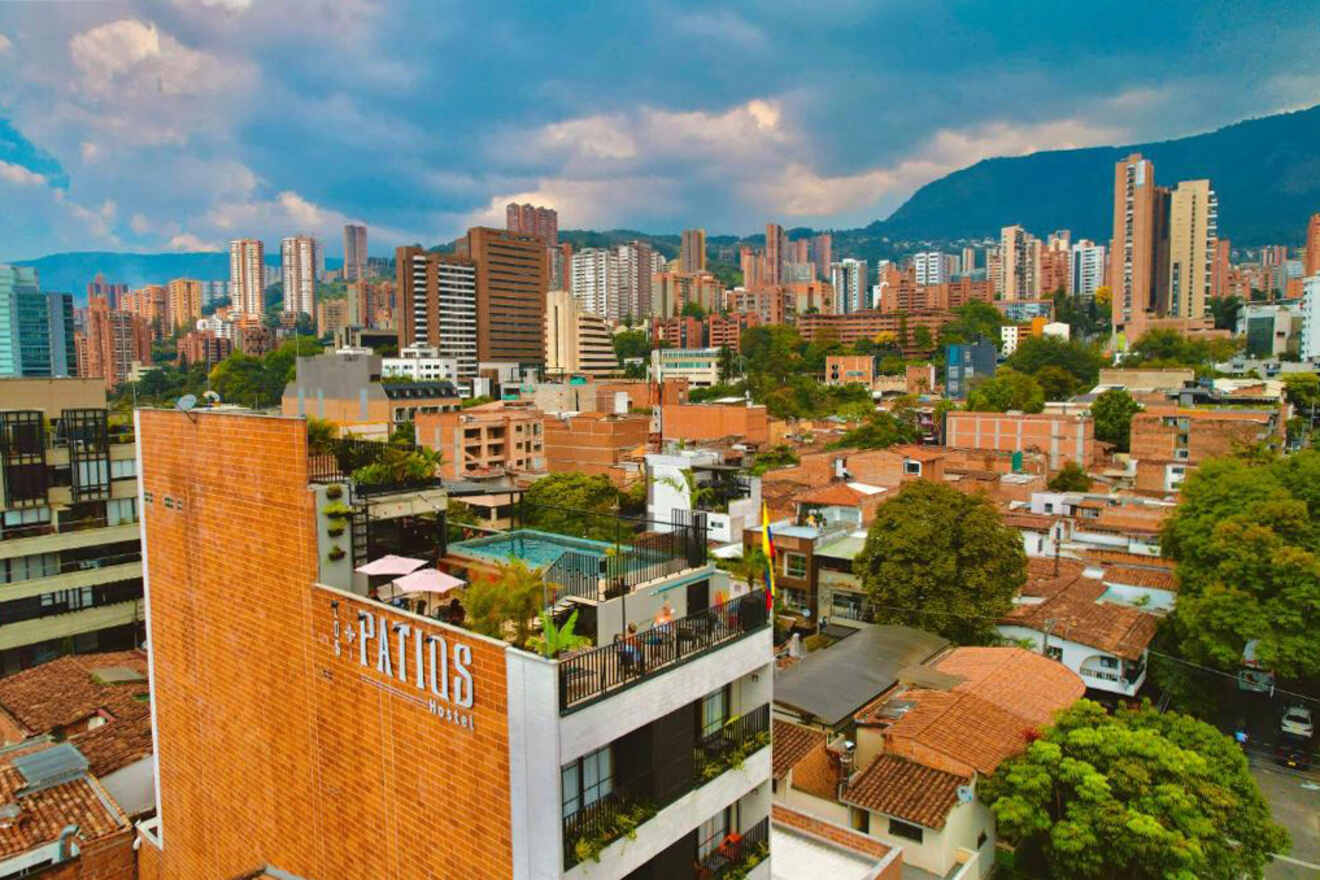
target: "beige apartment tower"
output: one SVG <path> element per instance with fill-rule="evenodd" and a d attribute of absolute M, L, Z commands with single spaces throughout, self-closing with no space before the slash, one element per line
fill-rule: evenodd
<path fill-rule="evenodd" d="M 1111 252 L 1110 277 L 1113 328 L 1116 333 L 1124 331 L 1132 321 L 1143 322 L 1147 311 L 1163 311 L 1167 291 L 1168 253 L 1168 191 L 1156 186 L 1153 163 L 1138 154 L 1132 154 L 1115 165 L 1113 216 L 1113 236 Z"/>
<path fill-rule="evenodd" d="M 1001 228 L 1000 259 L 999 267 L 1001 276 L 999 293 L 1005 301 L 1037 298 L 1040 286 L 1041 242 L 1019 225 Z"/>
<path fill-rule="evenodd" d="M 581 374 L 603 376 L 617 371 L 617 359 L 613 346 L 613 337 L 608 325 L 600 317 L 581 311 L 571 291 L 555 290 L 547 294 L 545 322 L 546 374 L 550 376 Z"/>
<path fill-rule="evenodd" d="M 231 305 L 241 315 L 259 316 L 264 312 L 263 293 L 265 284 L 264 247 L 260 240 L 250 239 L 238 239 L 230 242 L 230 273 Z"/>
<path fill-rule="evenodd" d="M 1217 199 L 1210 180 L 1181 181 L 1169 196 L 1169 264 L 1167 317 L 1202 318 L 1207 314 L 1209 300 L 1212 294 L 1217 232 Z"/>

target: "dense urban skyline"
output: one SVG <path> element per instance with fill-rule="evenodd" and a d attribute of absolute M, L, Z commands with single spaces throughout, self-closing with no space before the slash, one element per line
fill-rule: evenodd
<path fill-rule="evenodd" d="M 1225 5 L 1164 4 L 1133 30 L 1122 15 L 1096 16 L 1085 30 L 1061 28 L 1046 41 L 1019 40 L 1044 10 L 987 3 L 917 14 L 846 3 L 830 9 L 637 7 L 604 13 L 555 9 L 511 10 L 492 33 L 506 63 L 489 66 L 480 55 L 493 44 L 460 16 L 427 16 L 446 24 L 416 33 L 414 16 L 367 2 L 327 9 L 226 0 L 200 3 L 6 4 L 0 11 L 0 69 L 11 84 L 0 120 L 0 190 L 15 219 L 3 229 L 13 260 L 61 250 L 185 250 L 221 248 L 236 234 L 275 240 L 298 231 L 320 235 L 337 257 L 343 221 L 366 221 L 379 231 L 372 246 L 453 239 L 474 222 L 500 226 L 506 201 L 555 205 L 570 228 L 754 230 L 768 214 L 790 225 L 856 226 L 884 216 L 921 184 L 982 158 L 1070 146 L 1129 143 L 1208 130 L 1231 121 L 1314 104 L 1319 67 L 1302 45 L 1318 14 L 1304 3 L 1276 2 L 1268 14 Z M 616 52 L 623 33 L 649 33 L 655 38 Z M 550 48 L 540 37 L 550 25 L 568 39 Z M 479 70 L 481 91 L 453 87 Z M 1237 51 L 1268 38 L 1269 54 Z M 327 50 L 306 52 L 308 38 Z"/>

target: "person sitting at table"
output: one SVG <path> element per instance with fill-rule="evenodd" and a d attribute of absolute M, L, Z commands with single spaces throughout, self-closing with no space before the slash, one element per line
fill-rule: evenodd
<path fill-rule="evenodd" d="M 672 607 L 666 599 L 662 605 L 655 619 L 655 626 L 663 626 L 672 623 L 674 619 Z"/>
<path fill-rule="evenodd" d="M 629 624 L 626 635 L 615 634 L 613 640 L 620 664 L 625 673 L 640 672 L 641 668 L 641 652 L 637 643 L 636 628 L 635 624 Z"/>

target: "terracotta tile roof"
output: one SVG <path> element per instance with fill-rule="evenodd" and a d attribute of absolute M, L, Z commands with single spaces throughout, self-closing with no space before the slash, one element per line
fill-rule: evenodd
<path fill-rule="evenodd" d="M 1008 527 L 1022 529 L 1029 529 L 1037 531 L 1044 531 L 1048 530 L 1059 521 L 1059 517 L 1045 515 L 1022 511 L 1008 511 L 1001 514 L 1003 524 Z"/>
<path fill-rule="evenodd" d="M 862 501 L 870 496 L 843 483 L 838 483 L 823 487 L 811 489 L 794 497 L 795 502 L 803 503 L 835 506 L 854 507 L 859 506 Z"/>
<path fill-rule="evenodd" d="M 947 773 L 892 754 L 882 754 L 876 758 L 848 788 L 840 800 L 848 804 L 899 818 L 935 830 L 943 828 L 950 810 L 957 802 L 957 787 L 969 783 L 969 778 Z"/>
<path fill-rule="evenodd" d="M 1109 508 L 1101 511 L 1097 520 L 1088 521 L 1090 529 L 1096 526 L 1111 530 L 1139 533 L 1159 533 L 1163 521 L 1172 513 L 1172 508 L 1162 508 L 1150 510 L 1128 510 Z"/>
<path fill-rule="evenodd" d="M 1099 578 L 1078 577 L 1064 589 L 1039 604 L 1016 606 L 1001 622 L 1005 624 L 1022 626 L 1042 632 L 1048 625 L 1052 636 L 1092 647 L 1124 659 L 1137 660 L 1155 636 L 1159 618 L 1133 607 L 1097 601 L 1107 588 Z"/>
<path fill-rule="evenodd" d="M 1172 570 L 1176 564 L 1171 560 L 1160 557 L 1129 553 L 1121 551 L 1096 548 L 1087 548 L 1082 555 L 1087 562 L 1095 562 L 1107 565 L 1116 564 L 1128 564 L 1143 567 L 1157 567 Z"/>
<path fill-rule="evenodd" d="M 775 720 L 773 724 L 772 767 L 773 779 L 781 779 L 814 748 L 825 743 L 826 733 L 781 720 Z"/>
<path fill-rule="evenodd" d="M 915 445 L 895 445 L 887 448 L 891 452 L 897 453 L 906 458 L 922 461 L 933 461 L 947 457 L 947 451 L 939 448 Z"/>
<path fill-rule="evenodd" d="M 1028 573 L 1027 580 L 1020 592 L 1020 596 L 1039 598 L 1049 598 L 1061 592 L 1081 575 L 1084 567 L 1080 562 L 1059 558 L 1058 563 L 1058 574 L 1055 573 L 1055 562 L 1054 558 L 1030 557 L 1028 561 Z"/>
<path fill-rule="evenodd" d="M 154 746 L 149 703 L 142 703 L 136 716 L 117 716 L 115 720 L 90 731 L 73 736 L 70 740 L 89 761 L 90 771 L 98 777 L 106 775 L 153 753 Z"/>
<path fill-rule="evenodd" d="M 83 842 L 94 841 L 128 828 L 129 822 L 95 780 L 88 776 L 19 796 L 18 792 L 26 786 L 26 780 L 10 761 L 13 757 L 7 754 L 6 763 L 0 766 L 0 803 L 16 803 L 20 811 L 18 816 L 11 820 L 0 820 L 0 857 L 9 857 L 57 840 L 65 826 L 76 825 L 79 829 L 77 839 Z"/>
<path fill-rule="evenodd" d="M 1178 583 L 1173 571 L 1167 568 L 1126 565 L 1115 565 L 1105 569 L 1102 580 L 1107 583 L 1113 583 L 1171 591 L 1176 592 L 1178 588 Z"/>
<path fill-rule="evenodd" d="M 1085 687 L 1079 676 L 1053 660 L 1023 649 L 1003 647 L 977 648 L 956 648 L 934 664 L 935 670 L 960 680 L 949 691 L 913 687 L 894 696 L 886 695 L 856 714 L 857 724 L 885 726 L 885 738 L 892 752 L 906 753 L 920 747 L 946 756 L 950 762 L 989 774 L 1004 760 L 1023 751 L 1034 732 L 1047 725 L 1057 711 L 1072 704 L 1084 694 Z"/>
<path fill-rule="evenodd" d="M 148 691 L 147 681 L 112 684 L 100 683 L 93 675 L 95 670 L 122 667 L 147 676 L 146 656 L 138 650 L 92 654 L 68 655 L 0 679 L 0 707 L 10 714 L 30 735 L 39 735 L 82 721 L 106 709 L 117 717 L 116 709 L 139 705 L 136 695 Z"/>
<path fill-rule="evenodd" d="M 771 818 L 774 823 L 819 837 L 843 848 L 881 860 L 888 855 L 891 848 L 870 836 L 792 809 L 780 803 L 772 803 Z"/>

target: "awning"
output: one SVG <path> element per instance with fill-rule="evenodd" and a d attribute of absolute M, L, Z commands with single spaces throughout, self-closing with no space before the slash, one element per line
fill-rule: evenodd
<path fill-rule="evenodd" d="M 356 568 L 356 572 L 368 575 L 406 575 L 425 565 L 425 560 L 393 555 L 386 555 Z"/>
<path fill-rule="evenodd" d="M 461 579 L 432 568 L 424 568 L 396 579 L 393 583 L 398 592 L 408 593 L 427 592 L 441 594 L 465 586 L 465 582 Z"/>

